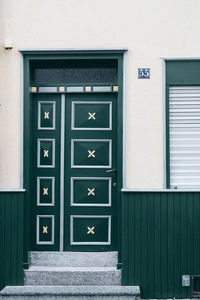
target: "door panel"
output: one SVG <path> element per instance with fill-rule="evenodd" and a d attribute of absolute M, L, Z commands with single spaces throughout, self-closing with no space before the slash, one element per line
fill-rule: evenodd
<path fill-rule="evenodd" d="M 71 164 L 72 168 L 106 168 L 110 168 L 111 166 L 112 152 L 111 154 L 112 148 L 112 140 L 92 139 L 72 139 L 71 154 L 72 160 Z"/>
<path fill-rule="evenodd" d="M 97 215 L 95 216 L 75 215 L 77 216 L 73 215 L 71 217 L 71 245 L 110 245 L 111 243 L 111 216 L 101 216 Z"/>
<path fill-rule="evenodd" d="M 37 167 L 40 168 L 55 168 L 55 139 L 37 139 Z"/>
<path fill-rule="evenodd" d="M 112 124 L 112 102 L 106 101 L 108 102 L 102 101 L 97 102 L 91 101 L 92 102 L 86 101 L 72 101 L 72 129 L 75 130 L 107 130 L 111 130 Z"/>
<path fill-rule="evenodd" d="M 55 227 L 54 221 L 55 217 L 54 215 L 37 215 L 36 235 L 37 237 L 36 241 L 37 245 L 54 245 Z"/>
<path fill-rule="evenodd" d="M 65 229 L 64 249 L 72 251 L 107 251 L 116 249 L 116 238 L 117 234 L 116 230 L 117 218 L 116 214 L 117 208 L 117 172 L 106 172 L 110 169 L 117 169 L 117 94 L 100 93 L 102 94 L 92 93 L 90 94 L 66 94 L 66 111 L 69 115 L 66 119 L 66 135 L 65 152 L 66 156 L 65 165 L 65 221 L 64 225 Z"/>
<path fill-rule="evenodd" d="M 81 177 L 75 178 L 77 177 L 72 177 L 71 180 L 71 206 L 111 206 L 111 177 Z"/>
<path fill-rule="evenodd" d="M 117 120 L 117 94 L 111 93 L 93 93 L 63 94 L 40 93 L 32 95 L 32 131 L 33 135 L 32 142 L 32 170 L 30 170 L 32 177 L 31 193 L 32 197 L 32 249 L 40 251 L 63 251 L 107 251 L 116 249 L 117 225 Z"/>
<path fill-rule="evenodd" d="M 55 204 L 55 177 L 37 177 L 37 206 L 54 206 Z"/>
<path fill-rule="evenodd" d="M 31 235 L 32 245 L 32 249 L 41 251 L 44 250 L 59 250 L 59 224 L 60 216 L 59 212 L 60 208 L 60 140 L 60 114 L 61 96 L 57 94 L 33 94 L 32 99 L 32 169 L 30 170 L 32 179 L 32 183 L 30 188 L 32 197 L 32 231 Z"/>
<path fill-rule="evenodd" d="M 55 118 L 56 102 L 54 101 L 38 101 L 38 129 L 45 130 L 55 130 Z"/>

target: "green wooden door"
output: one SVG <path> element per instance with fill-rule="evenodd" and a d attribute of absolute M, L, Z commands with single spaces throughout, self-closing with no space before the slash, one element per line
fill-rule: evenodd
<path fill-rule="evenodd" d="M 117 94 L 109 93 L 43 94 L 33 94 L 33 120 L 32 124 L 33 140 L 32 199 L 33 206 L 32 246 L 33 250 L 90 251 L 115 250 L 117 243 L 117 165 Z"/>

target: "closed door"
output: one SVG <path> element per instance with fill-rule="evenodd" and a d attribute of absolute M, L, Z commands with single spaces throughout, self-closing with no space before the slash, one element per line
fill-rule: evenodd
<path fill-rule="evenodd" d="M 33 140 L 32 145 L 32 184 L 31 188 L 32 200 L 32 249 L 40 251 L 99 251 L 116 249 L 117 207 L 117 95 L 113 93 L 101 93 L 51 94 L 39 93 L 32 95 L 33 118 L 32 123 Z"/>

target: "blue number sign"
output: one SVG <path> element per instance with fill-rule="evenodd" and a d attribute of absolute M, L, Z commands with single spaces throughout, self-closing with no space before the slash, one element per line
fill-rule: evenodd
<path fill-rule="evenodd" d="M 138 78 L 141 79 L 150 79 L 150 68 L 138 68 Z"/>

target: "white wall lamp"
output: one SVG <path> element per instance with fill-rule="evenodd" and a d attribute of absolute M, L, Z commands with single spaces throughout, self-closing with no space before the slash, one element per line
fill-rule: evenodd
<path fill-rule="evenodd" d="M 5 39 L 4 42 L 4 49 L 9 50 L 13 48 L 13 43 L 11 39 Z"/>

